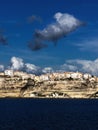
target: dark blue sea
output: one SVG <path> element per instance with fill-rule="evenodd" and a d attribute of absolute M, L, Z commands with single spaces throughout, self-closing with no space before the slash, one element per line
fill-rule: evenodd
<path fill-rule="evenodd" d="M 3 99 L 0 99 L 0 130 L 98 130 L 98 100 L 92 99 L 91 100 L 85 99 L 26 99 L 22 98 L 18 99 L 13 98 L 7 98 Z"/>

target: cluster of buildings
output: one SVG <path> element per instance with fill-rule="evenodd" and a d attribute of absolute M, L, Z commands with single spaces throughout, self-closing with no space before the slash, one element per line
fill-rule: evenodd
<path fill-rule="evenodd" d="M 34 86 L 32 90 L 34 89 L 34 91 L 25 91 L 22 96 L 35 97 L 50 97 L 60 98 L 65 97 L 70 98 L 70 94 L 74 98 L 76 94 L 78 96 L 76 92 L 75 94 L 75 91 L 72 92 L 71 90 L 75 90 L 81 87 L 82 89 L 81 85 L 85 85 L 82 87 L 84 87 L 83 89 L 88 87 L 89 86 L 90 90 L 92 87 L 93 89 L 97 82 L 97 87 L 98 85 L 98 77 L 94 76 L 90 75 L 92 74 L 84 73 L 85 74 L 78 72 L 66 72 L 56 73 L 58 72 L 43 74 L 38 76 L 33 74 L 29 74 L 21 71 L 5 70 L 5 71 L 0 73 L 0 87 L 5 88 L 11 88 L 20 89 L 25 87 L 25 85 L 28 86 L 33 86 L 32 83 L 33 80 L 34 82 Z M 79 90 L 79 96 L 81 97 L 83 96 L 81 91 Z M 36 86 L 38 86 L 37 88 L 36 90 Z M 68 81 L 71 80 L 71 82 Z M 66 91 L 67 89 L 67 93 Z M 71 93 L 69 92 L 71 91 Z M 87 91 L 86 92 L 87 94 Z M 81 92 L 81 95 L 80 93 Z"/>
<path fill-rule="evenodd" d="M 20 77 L 23 79 L 21 80 L 29 79 L 29 78 L 33 79 L 38 82 L 43 81 L 51 81 L 55 80 L 53 81 L 62 80 L 68 79 L 79 80 L 84 80 L 95 81 L 96 80 L 97 81 L 98 80 L 97 77 L 90 75 L 92 74 L 85 73 L 85 74 L 78 72 L 69 72 L 55 73 L 50 73 L 44 74 L 37 76 L 33 74 L 28 74 L 24 72 L 18 71 L 9 70 L 5 70 L 4 73 L 4 75 L 12 77 L 15 76 Z"/>

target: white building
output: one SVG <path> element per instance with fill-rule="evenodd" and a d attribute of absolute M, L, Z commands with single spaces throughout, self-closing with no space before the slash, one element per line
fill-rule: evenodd
<path fill-rule="evenodd" d="M 82 79 L 83 76 L 82 73 L 74 72 L 72 73 L 71 74 L 71 78 L 74 79 Z"/>
<path fill-rule="evenodd" d="M 49 76 L 47 75 L 41 75 L 40 77 L 40 81 L 49 81 Z"/>
<path fill-rule="evenodd" d="M 92 77 L 91 76 L 91 75 L 87 73 L 86 72 L 83 76 L 84 79 L 86 80 Z"/>
<path fill-rule="evenodd" d="M 14 76 L 14 74 L 13 70 L 5 70 L 4 73 L 4 75 L 9 76 Z"/>

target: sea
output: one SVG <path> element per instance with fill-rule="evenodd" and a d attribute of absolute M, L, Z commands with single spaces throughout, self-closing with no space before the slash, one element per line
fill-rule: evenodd
<path fill-rule="evenodd" d="M 96 99 L 46 99 L 42 98 L 44 99 L 24 98 L 1 98 L 0 101 L 0 130 L 98 130 L 98 100 Z"/>

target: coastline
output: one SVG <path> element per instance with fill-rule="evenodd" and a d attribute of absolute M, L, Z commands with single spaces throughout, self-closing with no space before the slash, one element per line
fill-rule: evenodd
<path fill-rule="evenodd" d="M 37 76 L 33 74 L 29 74 L 19 71 L 17 71 L 7 70 L 5 74 L 5 72 L 0 73 L 0 98 L 7 98 L 5 97 L 12 98 L 46 98 L 61 99 L 59 98 L 68 99 L 83 99 L 98 98 L 98 77 L 90 75 L 91 74 L 85 74 L 78 72 L 70 72 L 54 73 L 50 73 L 44 74 Z"/>

